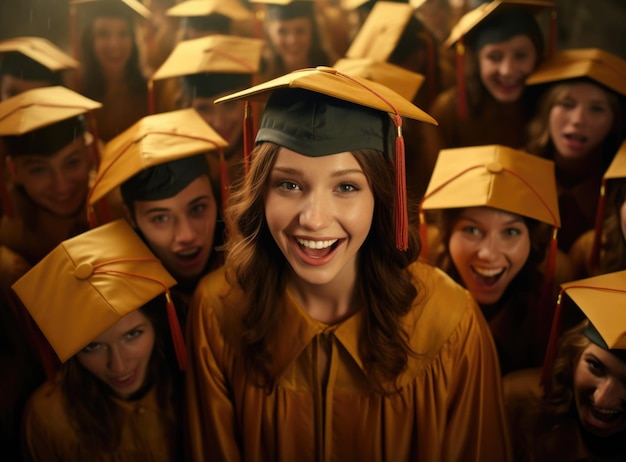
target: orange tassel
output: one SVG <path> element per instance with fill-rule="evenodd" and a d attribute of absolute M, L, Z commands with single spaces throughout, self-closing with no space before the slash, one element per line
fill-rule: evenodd
<path fill-rule="evenodd" d="M 544 280 L 539 307 L 540 307 L 538 326 L 538 338 L 544 345 L 548 340 L 550 323 L 553 317 L 554 302 L 552 298 L 552 293 L 554 281 L 554 275 L 558 245 L 557 234 L 558 228 L 554 227 L 549 249 L 544 276 Z"/>
<path fill-rule="evenodd" d="M 222 210 L 225 210 L 228 201 L 229 191 L 229 186 L 228 165 L 224 157 L 222 150 L 220 148 L 219 153 L 219 162 L 220 178 L 221 196 Z"/>
<path fill-rule="evenodd" d="M 172 301 L 170 293 L 168 289 L 166 293 L 167 307 L 167 314 L 173 343 L 178 364 L 181 371 L 185 371 L 186 367 L 187 355 L 185 343 L 181 328 L 177 315 L 173 301 Z"/>
<path fill-rule="evenodd" d="M 395 164 L 396 186 L 395 224 L 396 228 L 396 246 L 398 250 L 405 251 L 408 249 L 408 220 L 407 203 L 406 182 L 405 159 L 405 148 L 402 133 L 402 119 L 397 113 L 394 117 L 394 123 L 397 128 L 395 147 Z"/>
<path fill-rule="evenodd" d="M 465 81 L 464 63 L 465 57 L 465 48 L 462 38 L 456 43 L 456 66 L 457 88 L 458 110 L 458 114 L 461 119 L 467 119 L 468 115 L 468 110 L 467 95 Z"/>
<path fill-rule="evenodd" d="M 563 289 L 561 289 L 557 299 L 556 306 L 552 323 L 548 346 L 547 347 L 542 370 L 541 380 L 541 384 L 545 392 L 548 391 L 550 386 L 550 375 L 556 358 L 558 341 L 559 340 L 561 327 L 562 297 Z"/>
<path fill-rule="evenodd" d="M 251 106 L 249 101 L 245 101 L 244 112 L 244 169 L 246 176 L 249 171 L 250 163 L 250 155 L 252 151 L 254 144 L 253 135 L 254 137 L 253 123 L 254 121 L 252 113 Z"/>
<path fill-rule="evenodd" d="M 606 180 L 603 178 L 601 185 L 597 209 L 594 231 L 594 236 L 590 258 L 589 264 L 592 269 L 597 267 L 599 260 L 602 232 L 606 198 Z"/>

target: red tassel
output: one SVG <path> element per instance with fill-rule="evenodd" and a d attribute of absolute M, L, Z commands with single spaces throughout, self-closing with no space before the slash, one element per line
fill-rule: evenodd
<path fill-rule="evenodd" d="M 228 201 L 229 191 L 229 186 L 228 165 L 224 157 L 222 150 L 220 148 L 219 153 L 219 160 L 220 180 L 221 194 L 222 210 L 226 210 L 226 205 Z"/>
<path fill-rule="evenodd" d="M 546 264 L 544 275 L 544 280 L 539 307 L 540 309 L 538 323 L 538 339 L 544 344 L 548 341 L 549 335 L 549 328 L 553 315 L 554 303 L 552 297 L 552 293 L 554 281 L 554 274 L 558 247 L 557 234 L 558 228 L 554 227 Z"/>
<path fill-rule="evenodd" d="M 245 101 L 244 112 L 244 169 L 246 176 L 249 171 L 250 161 L 250 155 L 252 151 L 254 144 L 253 136 L 254 136 L 253 124 L 254 120 L 252 114 L 251 106 L 249 101 Z"/>
<path fill-rule="evenodd" d="M 458 110 L 458 114 L 461 119 L 467 119 L 468 115 L 468 110 L 467 95 L 465 81 L 464 61 L 465 59 L 465 48 L 462 37 L 460 38 L 456 45 L 456 68 L 457 88 Z"/>
<path fill-rule="evenodd" d="M 151 115 L 155 114 L 155 104 L 154 85 L 154 81 L 150 78 L 147 83 L 148 87 L 148 111 L 149 115 Z"/>
<path fill-rule="evenodd" d="M 606 180 L 603 178 L 601 185 L 597 209 L 594 231 L 594 236 L 589 263 L 591 269 L 596 268 L 599 262 L 599 258 L 603 225 L 604 214 L 606 199 Z"/>
<path fill-rule="evenodd" d="M 556 358 L 558 341 L 560 336 L 561 325 L 562 297 L 563 289 L 561 289 L 557 299 L 556 306 L 552 323 L 548 346 L 547 347 L 542 370 L 541 380 L 541 384 L 545 392 L 548 391 L 550 387 L 550 375 Z"/>
<path fill-rule="evenodd" d="M 172 339 L 179 368 L 182 372 L 186 369 L 187 353 L 184 339 L 180 325 L 172 299 L 169 290 L 165 292 L 167 303 L 166 308 Z"/>
<path fill-rule="evenodd" d="M 98 221 L 97 216 L 94 210 L 93 206 L 89 205 L 87 207 L 87 217 L 89 225 L 89 228 L 92 229 L 96 228 L 98 225 Z"/>
<path fill-rule="evenodd" d="M 396 114 L 393 119 L 397 129 L 395 148 L 395 164 L 396 186 L 395 220 L 396 234 L 396 246 L 398 250 L 405 251 L 408 249 L 408 219 L 407 204 L 406 181 L 405 158 L 405 148 L 402 133 L 402 120 L 400 116 Z"/>
<path fill-rule="evenodd" d="M 553 57 L 556 51 L 557 45 L 557 12 L 556 8 L 552 8 L 551 10 L 549 38 L 548 51 L 548 58 Z"/>

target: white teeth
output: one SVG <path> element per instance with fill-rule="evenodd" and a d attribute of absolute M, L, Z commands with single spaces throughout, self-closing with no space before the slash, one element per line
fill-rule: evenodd
<path fill-rule="evenodd" d="M 474 271 L 480 275 L 486 277 L 492 277 L 497 275 L 503 272 L 505 268 L 492 269 L 473 267 Z"/>
<path fill-rule="evenodd" d="M 183 256 L 189 256 L 194 254 L 199 250 L 197 249 L 192 249 L 190 250 L 189 250 L 178 252 L 178 255 Z"/>
<path fill-rule="evenodd" d="M 321 249 L 329 247 L 338 241 L 336 240 L 338 239 L 320 241 L 306 240 L 297 238 L 298 243 L 303 246 L 308 248 L 315 249 Z"/>
<path fill-rule="evenodd" d="M 602 414 L 611 415 L 617 414 L 621 412 L 622 411 L 611 409 L 602 409 L 595 406 L 593 406 L 596 411 Z"/>

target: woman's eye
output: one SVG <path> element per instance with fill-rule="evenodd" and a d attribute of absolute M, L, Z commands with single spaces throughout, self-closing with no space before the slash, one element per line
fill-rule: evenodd
<path fill-rule="evenodd" d="M 473 235 L 477 235 L 479 234 L 479 230 L 477 227 L 473 226 L 466 226 L 462 228 L 462 231 L 467 234 Z"/>
<path fill-rule="evenodd" d="M 597 105 L 592 105 L 590 109 L 591 109 L 592 112 L 601 113 L 603 113 L 607 111 L 607 109 L 605 106 Z"/>
<path fill-rule="evenodd" d="M 522 234 L 522 232 L 520 229 L 514 228 L 508 228 L 505 230 L 505 234 L 508 236 L 518 236 Z"/>
<path fill-rule="evenodd" d="M 566 99 L 562 100 L 557 103 L 558 105 L 568 109 L 571 109 L 575 107 L 576 106 L 576 102 L 570 99 Z"/>
<path fill-rule="evenodd" d="M 135 329 L 130 331 L 126 334 L 126 338 L 129 339 L 134 339 L 140 336 L 143 332 L 143 331 L 139 329 Z"/>
<path fill-rule="evenodd" d="M 33 167 L 27 170 L 30 175 L 36 176 L 45 174 L 47 171 L 48 170 L 44 167 Z"/>
<path fill-rule="evenodd" d="M 294 182 L 290 181 L 280 181 L 276 183 L 277 187 L 282 189 L 289 190 L 299 190 L 300 188 L 298 184 Z"/>
<path fill-rule="evenodd" d="M 191 209 L 191 214 L 195 215 L 199 215 L 203 213 L 204 211 L 208 209 L 208 205 L 204 203 L 200 204 L 198 204 L 194 205 Z"/>
<path fill-rule="evenodd" d="M 150 218 L 150 222 L 154 224 L 162 224 L 168 221 L 169 217 L 166 215 L 155 215 Z"/>
<path fill-rule="evenodd" d="M 588 365 L 590 371 L 596 375 L 599 375 L 603 373 L 603 365 L 598 360 L 591 358 L 587 358 L 586 361 Z"/>
<path fill-rule="evenodd" d="M 345 183 L 338 185 L 338 190 L 341 192 L 350 192 L 357 191 L 360 189 L 359 188 L 352 184 Z"/>
<path fill-rule="evenodd" d="M 84 347 L 82 351 L 89 353 L 89 352 L 93 352 L 101 348 L 102 344 L 94 342 L 93 342 Z"/>

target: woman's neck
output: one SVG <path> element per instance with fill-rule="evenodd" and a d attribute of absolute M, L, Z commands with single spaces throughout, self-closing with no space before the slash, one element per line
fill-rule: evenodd
<path fill-rule="evenodd" d="M 287 283 L 287 287 L 291 294 L 304 311 L 313 318 L 323 323 L 331 325 L 336 324 L 348 318 L 352 315 L 359 309 L 360 305 L 356 295 L 356 277 L 350 282 L 345 281 L 345 278 L 336 277 L 333 281 L 323 285 L 311 284 L 292 274 Z"/>
<path fill-rule="evenodd" d="M 602 157 L 600 152 L 593 152 L 581 159 L 564 158 L 556 151 L 554 159 L 556 170 L 556 176 L 559 183 L 565 187 L 576 184 L 585 179 L 589 178 L 602 170 Z"/>

